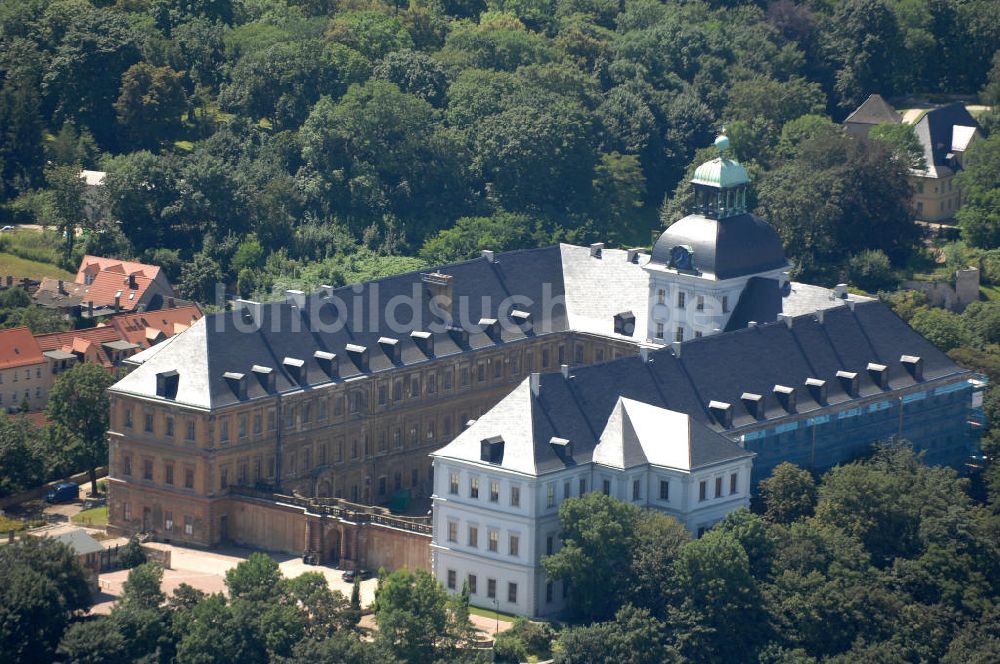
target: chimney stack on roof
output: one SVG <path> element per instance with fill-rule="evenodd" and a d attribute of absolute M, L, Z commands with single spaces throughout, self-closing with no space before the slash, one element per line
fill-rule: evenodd
<path fill-rule="evenodd" d="M 537 397 L 540 392 L 540 373 L 534 372 L 529 375 L 529 388 L 533 396 Z"/>
<path fill-rule="evenodd" d="M 841 283 L 835 286 L 833 290 L 833 295 L 835 299 L 846 299 L 848 294 L 848 288 L 847 284 Z"/>
<path fill-rule="evenodd" d="M 590 256 L 596 258 L 602 258 L 602 255 L 604 247 L 604 243 L 592 243 L 589 248 L 590 252 Z"/>
<path fill-rule="evenodd" d="M 489 263 L 495 263 L 496 260 L 495 256 L 495 252 L 492 250 L 481 250 L 481 256 Z"/>
<path fill-rule="evenodd" d="M 786 326 L 790 329 L 793 327 L 794 317 L 780 312 L 777 316 L 777 322 L 784 322 Z"/>
<path fill-rule="evenodd" d="M 641 250 L 633 248 L 627 250 L 626 258 L 628 263 L 638 263 L 639 256 Z"/>
<path fill-rule="evenodd" d="M 130 290 L 136 290 L 138 287 L 136 279 L 136 273 L 133 272 L 128 275 L 128 286 Z"/>
<path fill-rule="evenodd" d="M 291 304 L 301 309 L 305 307 L 305 294 L 302 290 L 290 289 L 285 291 L 286 299 L 286 303 Z"/>

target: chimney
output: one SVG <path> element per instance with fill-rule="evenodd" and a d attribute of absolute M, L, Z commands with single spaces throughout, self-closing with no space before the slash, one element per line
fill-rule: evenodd
<path fill-rule="evenodd" d="M 651 355 L 654 349 L 653 349 L 648 346 L 639 346 L 639 354 L 642 361 L 645 365 L 651 361 Z"/>
<path fill-rule="evenodd" d="M 815 313 L 815 318 L 819 324 L 823 324 L 825 316 L 825 309 L 818 309 Z"/>
<path fill-rule="evenodd" d="M 130 273 L 128 277 L 128 286 L 130 290 L 136 290 L 138 287 L 135 273 Z"/>
<path fill-rule="evenodd" d="M 765 418 L 765 397 L 762 395 L 746 392 L 741 395 L 741 401 L 749 413 L 755 418 L 759 420 Z"/>
<path fill-rule="evenodd" d="M 156 396 L 171 399 L 176 398 L 179 382 L 179 373 L 175 370 L 171 370 L 162 372 L 156 374 Z"/>
<path fill-rule="evenodd" d="M 496 261 L 495 252 L 492 250 L 481 250 L 481 256 L 489 263 L 495 263 Z"/>
<path fill-rule="evenodd" d="M 253 365 L 251 370 L 264 390 L 270 394 L 275 392 L 276 386 L 276 375 L 273 369 L 269 367 L 257 365 Z"/>
<path fill-rule="evenodd" d="M 540 392 L 540 373 L 530 373 L 529 376 L 529 388 L 533 396 L 537 397 Z"/>
<path fill-rule="evenodd" d="M 857 303 L 855 300 L 846 300 L 845 303 L 847 306 L 849 310 L 853 312 Z"/>
<path fill-rule="evenodd" d="M 674 341 L 670 345 L 674 355 L 678 359 L 682 357 L 682 342 Z"/>
<path fill-rule="evenodd" d="M 262 323 L 261 318 L 261 311 L 262 307 L 261 303 L 249 300 L 237 299 L 234 304 L 239 310 L 242 318 L 244 322 L 259 325 Z"/>
<path fill-rule="evenodd" d="M 116 291 L 114 298 L 114 309 L 115 313 L 119 312 L 121 308 L 121 301 L 122 291 Z"/>
<path fill-rule="evenodd" d="M 447 324 L 451 324 L 453 317 L 453 277 L 439 272 L 421 274 L 421 280 L 424 286 L 423 291 L 431 308 L 431 313 L 439 317 Z"/>
<path fill-rule="evenodd" d="M 531 322 L 531 313 L 515 309 L 511 311 L 510 316 L 512 322 L 519 327 L 522 332 L 526 333 L 530 331 L 532 327 Z"/>
<path fill-rule="evenodd" d="M 88 318 L 89 317 L 93 317 L 93 312 L 94 304 L 93 300 L 88 300 L 87 305 Z"/>
<path fill-rule="evenodd" d="M 307 367 L 304 360 L 297 358 L 285 357 L 282 362 L 285 369 L 296 383 L 302 386 L 307 385 Z"/>
<path fill-rule="evenodd" d="M 792 329 L 793 325 L 794 318 L 787 314 L 781 313 L 777 315 L 777 322 L 784 322 L 786 326 L 790 329 Z"/>
<path fill-rule="evenodd" d="M 728 403 L 713 400 L 709 402 L 708 408 L 710 413 L 717 423 L 726 428 L 732 427 L 732 406 Z"/>
<path fill-rule="evenodd" d="M 874 362 L 868 364 L 866 368 L 872 381 L 882 389 L 888 389 L 889 377 L 888 366 Z"/>
<path fill-rule="evenodd" d="M 598 259 L 602 258 L 602 254 L 604 247 L 604 243 L 592 243 L 589 248 L 590 256 Z"/>
<path fill-rule="evenodd" d="M 223 376 L 229 387 L 237 398 L 244 401 L 247 397 L 247 383 L 245 374 L 234 372 L 225 372 Z"/>
<path fill-rule="evenodd" d="M 305 307 L 305 293 L 301 290 L 290 289 L 285 291 L 286 303 L 291 304 L 301 309 Z"/>
<path fill-rule="evenodd" d="M 566 364 L 560 365 L 560 370 L 562 375 L 565 379 L 569 379 L 571 377 L 570 370 L 570 366 Z"/>
<path fill-rule="evenodd" d="M 776 384 L 772 390 L 775 397 L 786 412 L 790 414 L 796 412 L 796 395 L 795 388 Z"/>
<path fill-rule="evenodd" d="M 384 337 L 380 337 L 377 343 L 390 361 L 394 364 L 399 364 L 401 357 L 400 345 L 398 339 Z"/>
<path fill-rule="evenodd" d="M 481 440 L 481 460 L 489 463 L 498 465 L 502 463 L 504 454 L 504 439 L 500 436 L 495 436 Z"/>
<path fill-rule="evenodd" d="M 469 335 L 467 330 L 461 327 L 455 326 L 448 327 L 448 333 L 455 344 L 462 348 L 468 347 Z"/>
<path fill-rule="evenodd" d="M 848 294 L 848 289 L 847 284 L 840 283 L 835 286 L 833 290 L 833 294 L 835 299 L 846 299 Z"/>
<path fill-rule="evenodd" d="M 923 361 L 920 356 L 904 355 L 900 357 L 900 362 L 915 381 L 919 381 L 923 380 Z"/>
<path fill-rule="evenodd" d="M 747 326 L 749 328 L 756 328 L 759 324 L 755 321 L 750 320 L 752 321 L 748 321 Z"/>
<path fill-rule="evenodd" d="M 319 288 L 319 297 L 322 299 L 329 299 L 332 295 L 334 289 L 332 285 L 322 284 Z"/>
<path fill-rule="evenodd" d="M 624 336 L 633 336 L 635 329 L 635 315 L 630 311 L 626 311 L 614 315 L 613 319 L 614 329 L 614 333 Z"/>
<path fill-rule="evenodd" d="M 314 358 L 321 369 L 328 377 L 332 379 L 337 377 L 339 370 L 339 361 L 338 357 L 335 353 L 318 350 L 314 352 Z"/>
<path fill-rule="evenodd" d="M 858 396 L 859 384 L 858 376 L 857 372 L 837 371 L 836 376 L 840 382 L 841 386 L 845 393 L 852 397 Z"/>
<path fill-rule="evenodd" d="M 63 295 L 67 294 L 67 293 L 63 279 L 59 279 L 58 282 L 58 293 Z"/>
<path fill-rule="evenodd" d="M 168 309 L 172 309 L 176 308 L 176 304 L 175 299 L 174 297 L 168 297 L 167 300 L 167 307 Z"/>
<path fill-rule="evenodd" d="M 499 323 L 497 319 L 489 318 L 483 318 L 478 323 L 482 330 L 489 338 L 495 342 L 499 342 L 501 339 L 501 331 Z"/>
<path fill-rule="evenodd" d="M 825 405 L 827 400 L 827 381 L 816 378 L 807 378 L 805 382 L 806 389 L 809 391 L 810 395 L 815 402 L 821 405 Z"/>
<path fill-rule="evenodd" d="M 345 349 L 348 356 L 359 370 L 363 372 L 368 370 L 368 351 L 367 347 L 353 344 L 346 344 Z"/>
<path fill-rule="evenodd" d="M 424 331 L 415 331 L 410 332 L 410 337 L 414 344 L 424 355 L 430 358 L 434 356 L 434 338 L 432 333 Z"/>
<path fill-rule="evenodd" d="M 555 453 L 564 463 L 569 464 L 573 459 L 573 446 L 570 440 L 555 436 L 550 439 L 550 446 Z"/>
<path fill-rule="evenodd" d="M 627 262 L 635 264 L 638 263 L 640 253 L 640 249 L 628 249 L 626 256 Z"/>

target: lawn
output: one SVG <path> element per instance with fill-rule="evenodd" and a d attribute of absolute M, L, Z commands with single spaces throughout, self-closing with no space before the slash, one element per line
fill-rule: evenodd
<path fill-rule="evenodd" d="M 487 609 L 474 606 L 469 606 L 469 613 L 496 620 L 498 618 L 502 621 L 513 623 L 517 616 L 495 611 L 491 609 Z"/>
<path fill-rule="evenodd" d="M 74 523 L 91 526 L 106 526 L 108 522 L 108 510 L 107 506 L 102 506 L 83 511 L 71 517 L 71 519 Z"/>
<path fill-rule="evenodd" d="M 52 264 L 27 259 L 0 251 L 0 276 L 28 277 L 39 280 L 43 277 L 62 279 L 72 281 L 76 276 Z"/>
<path fill-rule="evenodd" d="M 12 530 L 19 531 L 30 527 L 34 527 L 45 524 L 45 522 L 41 520 L 37 520 L 29 522 L 19 519 L 13 519 L 4 515 L 0 515 L 0 533 L 6 533 Z"/>

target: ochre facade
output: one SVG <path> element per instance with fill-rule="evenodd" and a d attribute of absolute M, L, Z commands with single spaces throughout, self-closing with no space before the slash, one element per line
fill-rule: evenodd
<path fill-rule="evenodd" d="M 572 331 L 528 338 L 315 388 L 257 399 L 212 411 L 112 392 L 109 485 L 109 524 L 119 533 L 147 532 L 157 539 L 206 547 L 232 540 L 265 549 L 301 553 L 312 547 L 302 512 L 247 507 L 247 501 L 235 495 L 239 486 L 305 497 L 333 497 L 360 504 L 384 504 L 399 490 L 408 489 L 415 498 L 430 496 L 433 484 L 430 454 L 457 435 L 467 423 L 493 406 L 531 371 L 558 371 L 561 365 L 601 362 L 637 352 L 635 344 Z M 360 561 L 365 567 L 422 556 L 409 550 L 408 539 L 384 528 L 369 528 L 354 546 L 373 553 L 360 557 L 349 549 L 334 556 L 327 542 L 321 558 Z M 340 534 L 338 547 L 353 546 Z M 383 545 L 396 553 L 382 555 Z"/>

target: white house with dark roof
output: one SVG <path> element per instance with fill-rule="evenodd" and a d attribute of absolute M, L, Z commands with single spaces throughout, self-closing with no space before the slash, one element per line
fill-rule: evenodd
<path fill-rule="evenodd" d="M 749 505 L 749 487 L 753 454 L 685 414 L 629 398 L 619 397 L 596 438 L 572 412 L 558 413 L 540 400 L 540 376 L 535 373 L 448 445 L 434 453 L 435 485 L 432 556 L 435 577 L 452 592 L 468 582 L 472 604 L 522 615 L 541 616 L 559 612 L 567 605 L 564 584 L 547 579 L 540 560 L 560 547 L 558 509 L 564 500 L 597 490 L 646 509 L 655 509 L 672 515 L 697 535 L 734 510 Z"/>

